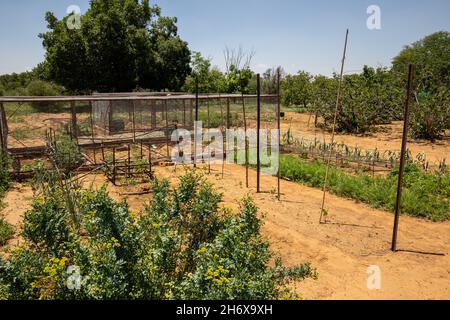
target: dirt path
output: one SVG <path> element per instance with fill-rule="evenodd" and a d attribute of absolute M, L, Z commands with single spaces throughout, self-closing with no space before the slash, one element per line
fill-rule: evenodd
<path fill-rule="evenodd" d="M 446 254 L 442 256 L 405 252 L 390 253 L 390 244 L 392 233 L 393 214 L 372 209 L 365 205 L 331 195 L 328 196 L 329 223 L 324 225 L 318 224 L 320 206 L 322 194 L 320 190 L 306 187 L 292 182 L 282 181 L 283 200 L 279 202 L 273 194 L 276 178 L 263 176 L 262 181 L 263 193 L 255 194 L 255 172 L 251 170 L 250 183 L 251 189 L 245 189 L 245 169 L 236 165 L 227 165 L 224 179 L 221 178 L 221 166 L 213 166 L 212 174 L 207 176 L 220 192 L 224 192 L 224 203 L 236 210 L 240 198 L 248 192 L 252 195 L 261 211 L 265 213 L 263 233 L 271 243 L 273 250 L 279 253 L 285 264 L 292 265 L 308 261 L 320 272 L 318 281 L 308 280 L 299 284 L 296 289 L 304 299 L 450 299 L 450 222 L 434 223 L 414 218 L 402 216 L 400 221 L 399 242 L 399 249 Z M 17 186 L 9 192 L 5 199 L 7 219 L 17 225 L 21 221 L 21 216 L 29 206 L 31 191 L 28 187 Z M 381 272 L 381 290 L 367 290 L 367 268 L 372 265 L 380 266 Z M 156 173 L 158 177 L 166 177 L 174 181 L 184 170 L 180 166 L 174 174 L 174 167 L 157 168 Z M 140 211 L 145 202 L 151 199 L 151 195 L 126 197 L 133 211 Z M 95 187 L 101 186 L 106 180 L 102 175 L 86 177 L 86 186 L 92 181 Z M 109 185 L 108 190 L 115 199 L 123 198 L 120 194 L 126 190 Z"/>
<path fill-rule="evenodd" d="M 389 125 L 379 126 L 379 132 L 369 134 L 364 136 L 358 135 L 351 135 L 337 134 L 334 141 L 339 144 L 343 143 L 350 147 L 357 147 L 366 150 L 393 151 L 400 151 L 402 134 L 402 127 L 403 123 L 400 120 Z M 331 143 L 331 134 L 319 129 L 314 128 L 314 116 L 310 117 L 308 113 L 301 113 L 287 112 L 285 119 L 282 123 L 282 129 L 285 133 L 290 127 L 295 138 L 299 138 L 297 137 L 313 140 L 316 138 L 323 142 Z M 447 159 L 447 164 L 450 160 L 450 138 L 448 138 L 432 143 L 428 141 L 416 140 L 412 140 L 408 141 L 408 148 L 414 157 L 421 153 L 425 153 L 428 161 L 432 164 L 437 165 L 442 159 Z"/>
<path fill-rule="evenodd" d="M 297 289 L 303 298 L 310 299 L 450 299 L 450 259 L 448 255 L 450 246 L 450 222 L 434 223 L 410 217 L 402 217 L 400 222 L 399 249 L 404 249 L 446 254 L 446 256 L 437 256 L 403 252 L 393 254 L 390 250 L 393 218 L 392 214 L 370 208 L 365 205 L 330 195 L 328 196 L 329 224 L 323 225 L 318 224 L 322 192 L 318 190 L 287 181 L 282 181 L 283 202 L 278 202 L 275 195 L 270 192 L 276 184 L 276 178 L 263 176 L 262 183 L 264 193 L 256 194 L 254 188 L 247 190 L 245 186 L 245 169 L 238 166 L 227 166 L 224 181 L 219 174 L 221 166 L 216 166 L 209 178 L 224 195 L 225 202 L 232 207 L 237 208 L 237 202 L 247 191 L 253 196 L 260 209 L 266 214 L 263 233 L 270 241 L 274 250 L 280 254 L 284 262 L 289 265 L 309 261 L 318 269 L 319 277 L 318 281 L 308 280 L 300 284 Z M 382 284 L 381 290 L 367 290 L 367 268 L 372 265 L 377 265 L 381 268 Z M 174 179 L 173 168 L 158 168 L 158 174 Z M 255 186 L 255 173 L 251 172 L 250 185 Z"/>

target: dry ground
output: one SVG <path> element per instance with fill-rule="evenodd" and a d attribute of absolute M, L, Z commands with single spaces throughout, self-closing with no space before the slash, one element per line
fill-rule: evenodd
<path fill-rule="evenodd" d="M 392 233 L 393 215 L 350 200 L 328 195 L 327 208 L 330 213 L 328 224 L 319 225 L 318 221 L 322 194 L 320 190 L 310 188 L 292 182 L 282 181 L 282 202 L 278 201 L 273 193 L 276 182 L 276 178 L 264 176 L 262 180 L 263 193 L 257 194 L 255 188 L 255 171 L 250 171 L 250 189 L 245 188 L 245 168 L 235 165 L 226 165 L 223 181 L 221 175 L 221 166 L 215 165 L 211 174 L 207 176 L 224 195 L 224 204 L 236 209 L 240 198 L 246 193 L 251 193 L 264 216 L 263 234 L 270 242 L 273 250 L 280 254 L 285 264 L 289 265 L 309 261 L 320 272 L 318 281 L 308 280 L 299 284 L 296 289 L 304 299 L 450 299 L 450 222 L 434 223 L 414 218 L 402 216 L 400 221 L 399 248 L 412 251 L 446 254 L 441 256 L 409 252 L 390 253 L 390 244 Z M 29 208 L 32 192 L 26 185 L 15 185 L 8 193 L 5 199 L 7 220 L 19 226 L 22 214 Z M 367 290 L 367 268 L 371 265 L 377 265 L 381 268 L 382 284 L 381 290 Z M 179 166 L 174 173 L 174 167 L 156 168 L 156 176 L 169 178 L 173 181 L 185 170 Z M 132 209 L 137 211 L 142 209 L 143 203 L 151 199 L 151 195 L 126 197 Z M 106 182 L 102 174 L 85 178 L 86 185 L 99 186 Z M 115 199 L 124 198 L 119 194 L 129 190 L 109 185 L 108 190 Z M 14 239 L 12 245 L 19 240 Z"/>

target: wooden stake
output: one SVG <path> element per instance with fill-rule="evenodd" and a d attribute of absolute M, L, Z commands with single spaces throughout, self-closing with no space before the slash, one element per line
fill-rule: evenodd
<path fill-rule="evenodd" d="M 334 140 L 338 110 L 340 100 L 341 88 L 343 80 L 343 76 L 346 56 L 347 47 L 349 30 L 347 29 L 345 38 L 345 42 L 343 56 L 341 66 L 340 77 L 339 79 L 337 95 L 333 123 L 332 134 L 331 147 L 334 143 Z M 325 175 L 324 181 L 322 202 L 319 223 L 321 224 L 325 208 L 326 194 L 327 184 L 330 164 L 332 153 L 332 147 L 330 150 L 328 157 Z"/>

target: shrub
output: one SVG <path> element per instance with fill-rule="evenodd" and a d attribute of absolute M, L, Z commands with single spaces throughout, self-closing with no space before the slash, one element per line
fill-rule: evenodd
<path fill-rule="evenodd" d="M 5 220 L 3 216 L 0 215 L 0 246 L 2 246 L 6 244 L 8 240 L 12 238 L 13 237 L 15 232 L 14 227 Z"/>
<path fill-rule="evenodd" d="M 32 80 L 26 88 L 27 95 L 32 96 L 58 96 L 63 94 L 64 89 L 61 87 L 52 83 L 40 80 Z M 37 111 L 44 112 L 59 112 L 63 106 L 63 104 L 59 103 L 37 102 L 33 102 L 32 105 Z"/>
<path fill-rule="evenodd" d="M 9 173 L 10 161 L 8 156 L 5 152 L 1 151 L 0 152 L 0 195 L 1 197 L 8 188 L 9 188 L 10 182 L 10 177 Z"/>
<path fill-rule="evenodd" d="M 257 216 L 257 209 L 249 197 L 245 197 L 237 214 L 219 207 L 222 197 L 200 175 L 190 172 L 181 178 L 178 187 L 172 190 L 168 181 L 155 179 L 153 183 L 154 197 L 141 214 L 137 215 L 130 211 L 126 202 L 116 202 L 109 197 L 104 188 L 96 191 L 79 192 L 79 212 L 82 218 L 80 229 L 75 225 L 69 215 L 62 196 L 47 196 L 42 200 L 37 200 L 25 218 L 24 245 L 19 248 L 5 261 L 0 260 L 0 291 L 8 299 L 268 299 L 274 299 L 293 296 L 287 285 L 291 281 L 317 276 L 316 272 L 307 264 L 285 269 L 278 258 L 274 267 L 268 266 L 272 255 L 260 234 L 261 222 Z M 67 285 L 73 275 L 74 265 L 80 268 L 79 288 L 69 289 Z"/>
<path fill-rule="evenodd" d="M 442 137 L 445 132 L 445 130 L 450 129 L 450 89 L 441 86 L 435 93 L 429 94 L 425 93 L 419 94 L 418 100 L 413 103 L 412 108 L 410 125 L 411 133 L 414 138 L 421 138 L 433 141 Z"/>
<path fill-rule="evenodd" d="M 53 155 L 53 159 L 57 167 L 61 170 L 67 175 L 72 170 L 79 165 L 82 160 L 82 156 L 77 144 L 64 130 L 61 130 L 60 134 L 58 135 L 56 140 L 53 144 L 53 148 L 55 152 Z"/>

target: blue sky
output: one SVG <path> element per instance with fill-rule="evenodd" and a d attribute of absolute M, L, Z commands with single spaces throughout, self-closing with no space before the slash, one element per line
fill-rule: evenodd
<path fill-rule="evenodd" d="M 231 48 L 241 46 L 245 49 L 256 51 L 252 67 L 255 72 L 262 72 L 268 67 L 282 65 L 289 73 L 294 73 L 301 69 L 312 73 L 329 75 L 339 69 L 344 37 L 346 28 L 350 28 L 348 56 L 346 72 L 361 70 L 364 64 L 372 66 L 389 66 L 391 60 L 405 45 L 415 41 L 433 32 L 442 30 L 450 31 L 450 0 L 369 0 L 348 0 L 344 1 L 322 0 L 280 0 L 276 1 L 250 0 L 152 0 L 162 8 L 163 15 L 178 17 L 179 32 L 182 38 L 188 42 L 191 49 L 213 59 L 213 64 L 220 67 L 224 66 L 223 49 L 227 46 Z M 89 0 L 1 0 L 0 5 L 0 40 L 2 44 L 0 52 L 0 74 L 29 70 L 44 59 L 44 51 L 37 35 L 46 30 L 44 15 L 46 11 L 52 11 L 59 17 L 64 16 L 68 5 L 78 5 L 83 12 L 89 7 Z M 366 25 L 368 5 L 377 4 L 381 9 L 381 30 L 369 30 Z"/>

